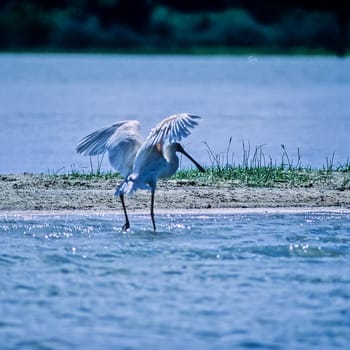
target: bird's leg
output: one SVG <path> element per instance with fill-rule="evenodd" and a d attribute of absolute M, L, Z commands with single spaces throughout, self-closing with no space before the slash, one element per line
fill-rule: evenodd
<path fill-rule="evenodd" d="M 125 231 L 129 229 L 130 227 L 130 225 L 128 217 L 126 208 L 124 200 L 124 194 L 120 194 L 120 196 L 119 196 L 121 201 L 125 217 L 125 223 L 122 227 L 122 230 Z"/>
<path fill-rule="evenodd" d="M 155 188 L 152 187 L 151 192 L 151 217 L 154 231 L 156 231 L 156 228 L 154 216 L 154 202 L 155 192 Z"/>

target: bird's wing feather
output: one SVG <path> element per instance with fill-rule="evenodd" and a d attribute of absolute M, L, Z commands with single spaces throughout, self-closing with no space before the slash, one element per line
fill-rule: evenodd
<path fill-rule="evenodd" d="M 112 166 L 125 177 L 131 170 L 136 154 L 142 143 L 142 138 L 140 130 L 140 123 L 135 120 L 128 120 L 115 123 L 110 126 L 102 128 L 84 137 L 79 143 L 76 148 L 77 152 L 83 155 L 93 156 L 102 154 L 108 151 L 109 159 Z"/>
<path fill-rule="evenodd" d="M 105 153 L 108 149 L 109 144 L 111 139 L 118 129 L 120 127 L 130 121 L 121 121 L 95 131 L 91 133 L 82 139 L 76 147 L 76 151 L 81 154 L 87 156 L 93 156 Z"/>
<path fill-rule="evenodd" d="M 158 144 L 162 144 L 166 143 L 170 144 L 175 142 L 179 142 L 190 134 L 190 129 L 194 128 L 198 123 L 197 119 L 198 121 L 201 117 L 185 113 L 173 115 L 166 118 L 155 126 L 151 131 L 146 140 L 146 143 L 150 146 L 154 146 Z"/>

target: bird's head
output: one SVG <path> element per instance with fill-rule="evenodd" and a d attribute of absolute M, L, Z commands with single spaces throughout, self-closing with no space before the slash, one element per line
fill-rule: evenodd
<path fill-rule="evenodd" d="M 199 171 L 203 173 L 205 172 L 205 169 L 195 160 L 185 151 L 183 147 L 180 143 L 177 142 L 173 144 L 176 152 L 179 152 L 186 156 L 189 160 L 193 162 Z"/>

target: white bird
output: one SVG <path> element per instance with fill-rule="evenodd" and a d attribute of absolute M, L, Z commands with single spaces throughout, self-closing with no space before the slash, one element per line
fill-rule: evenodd
<path fill-rule="evenodd" d="M 130 226 L 124 199 L 124 194 L 131 194 L 138 189 L 151 189 L 151 217 L 154 231 L 156 228 L 154 214 L 154 197 L 158 178 L 164 178 L 172 176 L 177 170 L 179 166 L 179 160 L 175 152 L 180 152 L 190 159 L 196 166 L 200 172 L 205 172 L 204 168 L 193 159 L 183 148 L 179 142 L 190 134 L 190 129 L 195 127 L 201 117 L 185 113 L 181 113 L 167 117 L 152 129 L 144 142 L 140 131 L 140 122 L 136 120 L 129 120 L 117 122 L 110 126 L 98 130 L 90 134 L 81 140 L 76 148 L 77 152 L 83 155 L 87 155 L 92 156 L 108 152 L 109 160 L 112 166 L 124 177 L 124 181 L 116 190 L 115 195 L 120 197 L 125 217 L 125 223 L 121 229 L 128 230 Z"/>

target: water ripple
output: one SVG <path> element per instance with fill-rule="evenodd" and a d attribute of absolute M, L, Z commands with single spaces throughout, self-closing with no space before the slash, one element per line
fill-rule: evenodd
<path fill-rule="evenodd" d="M 348 216 L 328 215 L 260 215 L 170 215 L 157 217 L 159 230 L 155 233 L 149 229 L 149 216 L 133 216 L 133 229 L 125 233 L 121 231 L 114 216 L 51 216 L 0 218 L 0 254 L 1 348 L 8 349 L 47 348 L 54 349 L 77 348 L 164 348 L 175 349 L 188 346 L 197 349 L 266 348 L 346 348 L 349 342 L 348 329 L 350 321 L 350 281 L 348 270 L 350 263 L 350 222 Z"/>

